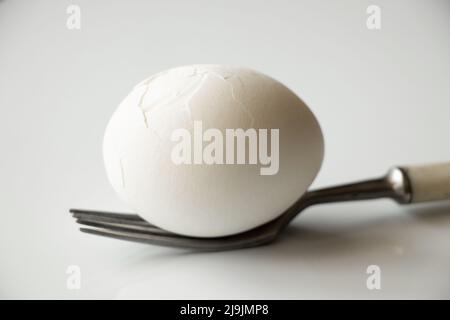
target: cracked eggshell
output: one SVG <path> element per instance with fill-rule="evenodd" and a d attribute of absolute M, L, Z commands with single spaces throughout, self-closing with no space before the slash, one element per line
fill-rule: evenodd
<path fill-rule="evenodd" d="M 190 236 L 205 237 L 216 237 L 236 234 L 259 226 L 279 216 L 307 190 L 318 172 L 323 158 L 323 138 L 318 122 L 304 102 L 285 86 L 272 78 L 249 69 L 210 65 L 195 65 L 176 68 L 156 74 L 138 84 L 122 102 L 111 118 L 105 133 L 103 148 L 106 171 L 111 184 L 120 197 L 137 213 L 147 221 L 169 231 Z M 193 133 L 194 120 L 202 121 L 203 129 L 218 128 L 224 133 L 227 128 L 279 129 L 279 172 L 274 175 L 260 175 L 261 165 L 184 165 L 175 165 L 171 159 L 171 152 L 176 142 L 171 141 L 171 134 L 175 129 L 184 128 Z"/>

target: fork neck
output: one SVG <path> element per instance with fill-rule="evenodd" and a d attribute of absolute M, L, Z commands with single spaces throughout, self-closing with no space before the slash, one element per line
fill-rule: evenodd
<path fill-rule="evenodd" d="M 401 168 L 395 167 L 390 169 L 386 175 L 382 177 L 363 181 L 310 191 L 305 194 L 304 198 L 310 205 L 314 204 L 338 202 L 365 200 L 385 198 L 389 198 L 401 204 L 406 204 L 411 202 L 412 195 L 409 181 L 406 173 Z"/>
<path fill-rule="evenodd" d="M 302 210 L 312 205 L 339 202 L 366 200 L 374 199 L 389 198 L 401 204 L 406 204 L 411 202 L 412 196 L 410 184 L 407 174 L 402 168 L 394 167 L 384 176 L 379 178 L 325 188 L 309 191 L 291 207 L 283 218 L 282 223 L 287 225 Z"/>

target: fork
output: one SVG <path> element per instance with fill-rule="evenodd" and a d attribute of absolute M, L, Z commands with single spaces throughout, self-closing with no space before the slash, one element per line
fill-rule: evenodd
<path fill-rule="evenodd" d="M 443 163 L 419 166 L 392 167 L 383 177 L 332 187 L 324 188 L 307 192 L 282 214 L 273 220 L 251 230 L 234 235 L 212 238 L 205 238 L 185 236 L 164 230 L 144 220 L 136 214 L 128 214 L 76 209 L 69 209 L 78 224 L 84 225 L 80 228 L 82 232 L 124 240 L 156 245 L 210 251 L 240 249 L 268 244 L 274 241 L 291 221 L 303 210 L 312 205 L 349 201 L 389 198 L 400 204 L 407 204 L 450 199 L 450 163 Z"/>

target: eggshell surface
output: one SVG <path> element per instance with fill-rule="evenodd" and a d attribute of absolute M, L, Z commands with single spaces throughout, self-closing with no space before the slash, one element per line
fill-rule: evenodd
<path fill-rule="evenodd" d="M 281 83 L 261 73 L 249 69 L 216 65 L 191 65 L 172 69 L 155 74 L 138 84 L 122 102 L 114 113 L 107 126 L 103 144 L 103 153 L 107 176 L 117 194 L 138 214 L 150 223 L 169 231 L 184 235 L 199 237 L 218 237 L 240 233 L 261 225 L 277 217 L 304 194 L 319 171 L 323 159 L 324 145 L 321 129 L 314 115 L 301 99 Z M 191 146 L 200 122 L 203 132 L 212 128 L 223 134 L 223 157 L 225 162 L 227 129 L 253 129 L 259 132 L 278 130 L 278 167 L 270 174 L 263 174 L 261 169 L 270 166 L 261 162 L 259 152 L 257 163 L 249 163 L 249 142 L 246 146 L 246 163 L 202 163 L 180 164 L 173 161 L 173 152 L 178 142 L 174 140 L 174 132 L 180 129 L 191 133 Z M 203 152 L 209 141 L 201 141 Z M 271 148 L 273 140 L 267 147 L 270 155 Z M 192 147 L 192 154 L 200 150 Z"/>

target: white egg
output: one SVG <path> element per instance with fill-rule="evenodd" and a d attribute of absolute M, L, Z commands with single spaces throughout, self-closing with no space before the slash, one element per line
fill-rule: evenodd
<path fill-rule="evenodd" d="M 118 107 L 108 124 L 104 138 L 103 150 L 107 175 L 115 191 L 137 213 L 147 221 L 164 229 L 184 235 L 200 237 L 216 237 L 236 234 L 259 226 L 279 216 L 305 192 L 319 171 L 323 158 L 323 138 L 319 124 L 305 103 L 283 84 L 263 74 L 248 69 L 214 65 L 193 65 L 171 69 L 152 76 L 137 85 Z"/>

